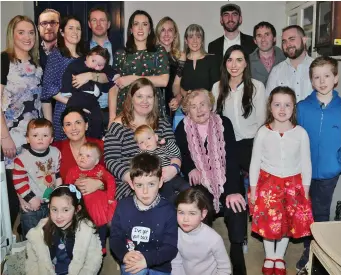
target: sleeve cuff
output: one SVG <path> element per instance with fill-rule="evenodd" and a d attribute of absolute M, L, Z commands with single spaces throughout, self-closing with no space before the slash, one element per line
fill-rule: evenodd
<path fill-rule="evenodd" d="M 29 202 L 34 196 L 35 198 L 35 194 L 31 191 L 30 190 L 29 194 L 28 194 L 24 197 L 22 198 L 27 202 Z"/>

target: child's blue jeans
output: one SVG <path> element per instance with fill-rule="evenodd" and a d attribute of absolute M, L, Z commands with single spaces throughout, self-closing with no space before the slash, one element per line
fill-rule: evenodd
<path fill-rule="evenodd" d="M 135 275 L 171 275 L 171 273 L 168 273 L 155 270 L 146 268 L 147 269 L 144 269 L 139 272 L 134 274 Z M 125 265 L 121 265 L 121 275 L 133 275 L 132 273 L 128 272 L 125 271 Z"/>
<path fill-rule="evenodd" d="M 36 227 L 41 219 L 45 218 L 48 216 L 49 212 L 48 204 L 47 203 L 43 203 L 42 205 L 41 203 L 40 209 L 36 211 L 31 211 L 25 212 L 21 210 L 20 222 L 21 224 L 22 234 L 24 238 L 25 241 L 26 239 L 26 235 L 30 229 Z"/>

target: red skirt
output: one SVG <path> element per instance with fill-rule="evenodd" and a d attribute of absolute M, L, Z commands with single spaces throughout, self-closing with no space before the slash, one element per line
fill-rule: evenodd
<path fill-rule="evenodd" d="M 252 231 L 267 239 L 273 240 L 277 240 L 283 237 L 288 237 L 299 238 L 311 235 L 310 226 L 313 222 L 313 218 L 311 204 L 310 200 L 306 199 L 304 189 L 302 183 L 302 179 L 300 174 L 284 178 L 279 178 L 261 170 L 260 173 L 256 189 L 256 197 L 254 206 L 250 204 L 250 211 L 253 216 L 252 223 Z"/>

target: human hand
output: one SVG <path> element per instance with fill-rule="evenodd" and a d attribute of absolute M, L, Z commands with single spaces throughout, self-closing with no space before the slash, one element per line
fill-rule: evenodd
<path fill-rule="evenodd" d="M 115 201 L 112 200 L 108 200 L 108 204 L 111 204 Z"/>
<path fill-rule="evenodd" d="M 163 138 L 159 141 L 158 142 L 159 145 L 164 145 L 166 142 L 165 138 Z"/>
<path fill-rule="evenodd" d="M 133 250 L 126 253 L 123 259 L 123 263 L 127 265 L 132 265 L 136 263 L 141 260 L 142 260 L 143 255 L 138 251 Z"/>
<path fill-rule="evenodd" d="M 122 76 L 119 74 L 115 74 L 113 78 L 112 79 L 113 83 L 114 82 L 120 77 Z"/>
<path fill-rule="evenodd" d="M 16 147 L 14 142 L 9 133 L 5 138 L 1 138 L 1 145 L 4 155 L 8 158 L 14 158 L 16 155 Z"/>
<path fill-rule="evenodd" d="M 173 166 L 171 165 L 169 165 L 162 168 L 162 177 L 164 182 L 167 182 L 174 178 L 177 174 L 177 169 Z"/>
<path fill-rule="evenodd" d="M 36 211 L 39 210 L 40 206 L 41 206 L 41 202 L 40 198 L 39 198 L 36 196 L 34 197 L 29 201 L 30 207 L 32 210 L 32 211 Z"/>
<path fill-rule="evenodd" d="M 92 81 L 92 73 L 90 72 L 85 72 L 87 73 L 83 73 L 76 75 L 72 75 L 72 86 L 78 89 L 79 88 L 90 81 L 91 79 Z"/>
<path fill-rule="evenodd" d="M 250 203 L 254 205 L 255 203 L 255 196 L 256 198 L 255 192 L 251 191 L 250 194 Z"/>
<path fill-rule="evenodd" d="M 246 203 L 244 198 L 241 194 L 237 193 L 235 194 L 231 194 L 226 197 L 226 204 L 227 208 L 229 208 L 231 207 L 234 212 L 234 213 L 241 212 L 242 212 L 242 208 L 244 210 L 246 210 Z M 238 208 L 238 212 L 237 210 Z"/>
<path fill-rule="evenodd" d="M 87 195 L 99 190 L 103 183 L 101 180 L 92 178 L 80 178 L 76 180 L 75 184 L 79 190 L 82 194 L 83 195 Z"/>
<path fill-rule="evenodd" d="M 128 76 L 121 76 L 114 81 L 117 86 L 121 89 L 125 87 L 130 85 L 136 78 L 137 77 L 130 75 L 126 75 Z"/>
<path fill-rule="evenodd" d="M 129 264 L 125 266 L 125 270 L 126 272 L 130 272 L 131 274 L 135 274 L 148 267 L 147 266 L 147 265 L 145 257 L 141 254 L 142 258 L 141 260 L 131 265 Z"/>
<path fill-rule="evenodd" d="M 202 177 L 201 172 L 197 169 L 196 168 L 194 169 L 193 170 L 189 172 L 188 177 L 189 175 L 189 184 L 192 185 L 199 185 L 201 183 L 201 179 Z"/>
<path fill-rule="evenodd" d="M 169 107 L 172 111 L 176 111 L 180 105 L 181 100 L 180 100 L 176 97 L 175 97 L 170 101 L 169 106 Z"/>
<path fill-rule="evenodd" d="M 18 195 L 18 198 L 20 203 L 21 209 L 25 212 L 33 211 L 33 209 L 32 209 L 30 204 L 24 200 L 21 196 Z"/>

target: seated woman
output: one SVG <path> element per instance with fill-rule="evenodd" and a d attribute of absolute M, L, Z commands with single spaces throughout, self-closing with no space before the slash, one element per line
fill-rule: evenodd
<path fill-rule="evenodd" d="M 87 142 L 92 142 L 97 144 L 103 153 L 103 142 L 102 140 L 89 137 L 86 137 L 85 133 L 86 133 L 88 126 L 87 118 L 85 112 L 80 108 L 70 107 L 66 108 L 62 114 L 61 119 L 63 129 L 68 139 L 61 141 L 54 142 L 52 145 L 58 148 L 61 152 L 62 158 L 60 169 L 60 174 L 63 181 L 65 183 L 67 175 L 69 169 L 77 165 L 76 160 L 79 154 L 80 148 Z M 80 190 L 84 194 L 89 194 L 94 192 L 99 189 L 105 188 L 103 182 L 97 179 L 87 178 L 81 178 L 83 179 L 78 179 L 75 183 Z M 100 164 L 104 165 L 103 157 L 102 159 L 101 157 Z"/>
<path fill-rule="evenodd" d="M 214 103 L 214 97 L 208 90 L 200 89 L 188 93 L 183 102 L 183 108 L 186 115 L 184 119 L 179 124 L 175 133 L 177 143 L 180 149 L 183 163 L 181 170 L 185 177 L 194 188 L 198 188 L 205 192 L 208 197 L 212 202 L 216 213 L 219 213 L 221 207 L 223 208 L 225 220 L 231 244 L 230 256 L 233 267 L 233 274 L 241 275 L 246 274 L 245 262 L 242 247 L 242 245 L 246 231 L 246 204 L 242 194 L 244 193 L 243 188 L 239 182 L 239 172 L 235 148 L 236 144 L 233 128 L 230 120 L 226 117 L 220 116 L 212 112 L 212 108 Z M 212 212 L 208 222 L 212 225 Z"/>
<path fill-rule="evenodd" d="M 132 194 L 131 183 L 129 168 L 131 158 L 138 154 L 139 150 L 138 144 L 134 141 L 134 132 L 136 128 L 142 125 L 147 125 L 151 127 L 158 136 L 160 140 L 164 139 L 167 141 L 175 141 L 171 126 L 166 120 L 159 118 L 158 101 L 158 94 L 157 90 L 151 81 L 146 78 L 140 78 L 132 83 L 125 99 L 122 112 L 111 125 L 105 137 L 104 146 L 104 158 L 107 169 L 116 177 L 116 199 L 119 200 Z M 162 175 L 164 182 L 171 180 L 178 174 L 177 167 L 170 165 L 163 167 Z M 180 154 L 177 156 L 181 165 Z M 168 147 L 171 142 L 167 142 L 165 146 Z"/>

